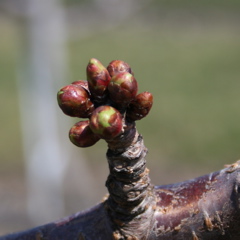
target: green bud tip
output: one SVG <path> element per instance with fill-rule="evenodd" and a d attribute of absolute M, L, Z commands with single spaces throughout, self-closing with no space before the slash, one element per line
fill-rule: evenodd
<path fill-rule="evenodd" d="M 99 122 L 104 128 L 109 127 L 111 126 L 109 122 L 110 118 L 115 112 L 116 111 L 112 108 L 108 108 L 110 109 L 103 111 L 99 113 Z"/>
<path fill-rule="evenodd" d="M 105 68 L 100 61 L 95 58 L 91 58 L 89 61 L 90 66 L 91 65 L 94 65 L 98 68 L 102 70 Z"/>
<path fill-rule="evenodd" d="M 132 82 L 133 81 L 132 76 L 132 74 L 125 72 L 123 74 L 121 73 L 118 75 L 124 75 L 120 77 L 115 77 L 114 79 L 114 83 L 120 85 L 127 79 L 130 81 L 128 82 Z M 117 74 L 116 76 L 118 76 Z"/>

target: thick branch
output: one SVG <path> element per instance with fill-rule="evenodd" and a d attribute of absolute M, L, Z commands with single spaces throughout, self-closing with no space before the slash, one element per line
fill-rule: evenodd
<path fill-rule="evenodd" d="M 240 169 L 239 162 L 229 166 L 221 171 L 212 173 L 198 178 L 175 184 L 155 187 L 151 186 L 146 165 L 145 156 L 147 151 L 143 144 L 142 137 L 139 136 L 133 125 L 125 130 L 126 136 L 132 137 L 132 141 L 130 145 L 120 145 L 116 148 L 114 142 L 109 142 L 109 149 L 107 155 L 110 172 L 106 185 L 108 188 L 110 195 L 108 199 L 85 212 L 81 212 L 62 220 L 42 226 L 23 232 L 0 237 L 0 240 L 26 240 L 30 239 L 43 240 L 95 240 L 122 239 L 135 240 L 139 239 L 156 240 L 206 240 L 210 239 L 219 240 L 240 240 Z M 119 137 L 124 139 L 124 135 Z"/>
<path fill-rule="evenodd" d="M 225 169 L 191 180 L 180 183 L 170 185 L 155 187 L 155 193 L 158 198 L 157 209 L 155 215 L 157 222 L 156 231 L 159 239 L 163 240 L 168 239 L 181 239 L 206 240 L 210 239 L 219 240 L 235 240 L 240 239 L 240 168 L 239 166 L 240 162 L 238 162 Z"/>

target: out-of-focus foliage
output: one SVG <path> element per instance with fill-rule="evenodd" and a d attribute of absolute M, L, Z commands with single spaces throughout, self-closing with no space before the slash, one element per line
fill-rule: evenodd
<path fill-rule="evenodd" d="M 152 0 L 153 4 L 155 4 L 159 6 L 167 6 L 175 8 L 182 7 L 190 8 L 193 7 L 195 8 L 200 7 L 205 8 L 206 11 L 208 11 L 210 7 L 219 8 L 225 7 L 229 7 L 232 9 L 238 7 L 240 7 L 240 4 L 238 0 L 228 0 L 230 1 L 222 0 L 214 0 L 210 1 L 206 0 L 198 1 L 180 0 L 182 1 L 176 0 L 169 1 L 165 0 L 160 1 L 156 0 Z"/>
<path fill-rule="evenodd" d="M 92 2 L 92 0 L 62 0 L 65 5 L 67 6 L 75 4 L 79 4 Z"/>
<path fill-rule="evenodd" d="M 199 1 L 181 0 L 183 1 L 175 0 L 170 1 L 166 0 L 160 0 L 162 1 L 156 0 L 152 0 L 148 2 L 157 8 L 162 7 L 166 7 L 171 9 L 175 9 L 184 8 L 188 9 L 192 8 L 200 10 L 205 10 L 207 11 L 212 8 L 218 9 L 221 8 L 225 10 L 236 10 L 240 8 L 240 2 L 237 0 L 227 0 L 229 1 L 223 0 L 214 0 L 210 1 L 206 0 Z M 64 4 L 69 5 L 67 6 L 74 5 L 78 5 L 78 4 L 94 2 L 94 0 L 62 0 Z M 99 0 L 95 0 L 95 1 L 99 1 L 100 2 Z M 123 0 L 126 1 L 128 0 Z"/>

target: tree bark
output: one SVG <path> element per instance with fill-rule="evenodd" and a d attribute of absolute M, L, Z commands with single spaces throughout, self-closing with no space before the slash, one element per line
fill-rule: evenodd
<path fill-rule="evenodd" d="M 153 186 L 150 182 L 145 157 L 147 150 L 144 145 L 142 136 L 138 134 L 134 124 L 126 124 L 124 133 L 115 139 L 108 142 L 109 150 L 108 148 L 107 156 L 110 172 L 106 184 L 109 191 L 109 196 L 105 201 L 86 211 L 77 213 L 74 215 L 56 222 L 50 223 L 27 231 L 0 237 L 0 240 L 28 240 L 32 239 L 41 240 L 106 240 L 110 239 L 119 240 L 166 240 L 206 240 L 210 239 L 219 240 L 236 240 L 240 239 L 240 216 L 239 212 L 240 202 L 240 161 L 228 166 L 222 170 L 200 177 L 179 183 L 161 186 Z"/>

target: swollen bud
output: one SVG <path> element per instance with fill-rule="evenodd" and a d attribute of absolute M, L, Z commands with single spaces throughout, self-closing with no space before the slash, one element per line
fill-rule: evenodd
<path fill-rule="evenodd" d="M 88 82 L 85 80 L 78 80 L 73 82 L 70 84 L 77 86 L 79 86 L 83 88 L 89 93 L 90 93 L 89 90 L 88 86 Z"/>
<path fill-rule="evenodd" d="M 132 74 L 133 75 L 134 75 L 132 71 L 130 65 L 125 62 L 121 60 L 114 60 L 110 62 L 107 68 L 108 71 L 111 77 L 118 74 L 119 73 L 124 72 L 128 72 Z"/>
<path fill-rule="evenodd" d="M 119 111 L 114 108 L 110 106 L 101 106 L 94 110 L 90 119 L 90 121 L 89 125 L 92 131 L 101 138 L 106 139 L 112 139 L 119 135 L 122 131 L 123 130 L 123 126 L 122 117 Z"/>
<path fill-rule="evenodd" d="M 123 106 L 127 106 L 131 100 L 132 101 L 134 99 L 137 93 L 138 89 L 138 85 L 136 80 L 133 75 L 127 72 L 123 72 L 113 76 L 108 86 L 108 87 L 110 98 L 112 101 Z"/>
<path fill-rule="evenodd" d="M 85 89 L 80 86 L 72 85 L 73 84 L 65 86 L 58 91 L 57 96 L 58 103 L 60 107 L 65 114 L 70 116 L 73 117 L 78 117 L 83 118 L 90 117 L 90 116 L 94 109 L 94 106 L 90 99 L 89 95 Z"/>
<path fill-rule="evenodd" d="M 143 92 L 139 94 L 136 97 L 129 105 L 126 112 L 126 116 L 129 121 L 134 121 L 139 120 L 148 115 L 148 114 L 151 109 L 153 102 L 153 97 L 151 93 L 149 92 Z"/>
<path fill-rule="evenodd" d="M 81 121 L 77 123 L 70 129 L 69 133 L 69 137 L 72 143 L 77 146 L 80 147 L 84 148 L 85 147 L 89 147 L 93 145 L 98 141 L 100 140 L 100 138 L 92 132 L 89 126 L 89 120 L 85 120 L 87 121 Z"/>
<path fill-rule="evenodd" d="M 94 58 L 90 59 L 90 60 L 86 70 L 89 89 L 93 97 L 96 102 L 103 102 L 105 99 L 107 94 L 106 90 L 111 78 L 107 70 L 102 64 L 100 61 Z"/>

